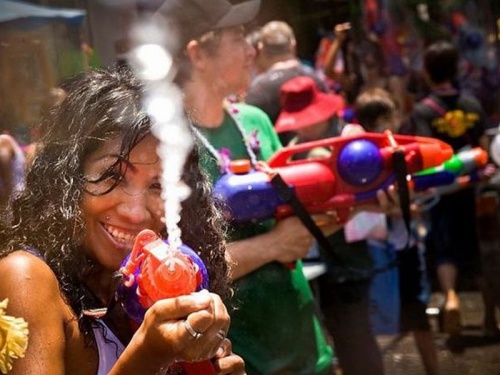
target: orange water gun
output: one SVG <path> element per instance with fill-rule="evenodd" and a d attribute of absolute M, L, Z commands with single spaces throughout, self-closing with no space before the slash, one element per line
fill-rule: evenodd
<path fill-rule="evenodd" d="M 117 292 L 117 298 L 130 318 L 137 325 L 143 321 L 145 312 L 155 301 L 190 294 L 196 291 L 208 288 L 208 272 L 201 258 L 191 249 L 182 244 L 180 248 L 174 249 L 166 242 L 158 237 L 153 231 L 146 229 L 138 234 L 132 251 L 123 263 L 120 272 L 124 278 Z M 185 375 L 212 375 L 216 373 L 211 361 L 207 360 L 199 362 L 179 362 Z"/>

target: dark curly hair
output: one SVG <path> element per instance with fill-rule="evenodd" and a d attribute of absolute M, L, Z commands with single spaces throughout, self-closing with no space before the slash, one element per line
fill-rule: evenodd
<path fill-rule="evenodd" d="M 86 232 L 80 203 L 85 192 L 84 187 L 83 164 L 87 157 L 107 140 L 122 137 L 121 154 L 126 159 L 133 148 L 150 133 L 151 121 L 140 104 L 145 88 L 126 65 L 91 71 L 62 85 L 68 95 L 61 103 L 50 110 L 40 124 L 42 137 L 37 145 L 36 154 L 27 174 L 25 189 L 12 200 L 0 223 L 0 258 L 18 249 L 37 249 L 58 278 L 61 291 L 80 320 L 80 326 L 86 337 L 90 337 L 90 323 L 83 317 L 82 310 L 96 307 L 96 299 L 85 285 L 85 281 L 100 270 L 100 265 L 90 259 L 82 248 Z M 208 269 L 210 282 L 210 290 L 227 299 L 230 295 L 228 265 L 225 260 L 225 223 L 213 204 L 209 182 L 199 167 L 199 156 L 196 147 L 188 156 L 182 178 L 192 191 L 188 199 L 183 202 L 180 225 L 183 235 L 183 242 L 200 254 Z M 167 232 L 159 233 L 166 238 Z"/>

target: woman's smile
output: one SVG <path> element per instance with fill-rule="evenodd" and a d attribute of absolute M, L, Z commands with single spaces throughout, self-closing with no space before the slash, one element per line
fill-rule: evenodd
<path fill-rule="evenodd" d="M 137 231 L 129 231 L 107 224 L 103 224 L 104 229 L 105 229 L 115 242 L 128 247 L 132 247 L 134 241 L 137 235 Z"/>

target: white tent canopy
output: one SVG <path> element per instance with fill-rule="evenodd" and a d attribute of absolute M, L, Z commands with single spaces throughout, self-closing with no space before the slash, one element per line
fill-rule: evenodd
<path fill-rule="evenodd" d="M 37 5 L 19 1 L 11 0 L 0 0 L 0 22 L 20 21 L 32 19 L 47 20 L 61 19 L 71 23 L 79 24 L 86 15 L 86 11 L 79 9 L 57 8 Z"/>

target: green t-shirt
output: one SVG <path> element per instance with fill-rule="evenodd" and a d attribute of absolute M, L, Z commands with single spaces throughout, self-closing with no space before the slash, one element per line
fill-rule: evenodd
<path fill-rule="evenodd" d="M 327 343 L 321 326 L 316 315 L 314 299 L 308 282 L 303 273 L 301 262 L 297 262 L 296 268 L 291 270 L 281 263 L 271 262 L 234 282 L 235 293 L 233 304 L 235 308 L 231 310 L 232 321 L 229 336 L 233 344 L 233 350 L 245 360 L 248 375 L 277 374 L 294 374 L 301 375 L 326 374 L 333 361 L 333 350 Z M 242 104 L 233 106 L 239 112 L 235 115 L 243 126 L 245 134 L 249 135 L 256 130 L 260 151 L 257 156 L 261 160 L 267 160 L 282 146 L 268 117 L 258 108 Z M 216 150 L 226 148 L 231 151 L 231 159 L 249 158 L 241 135 L 232 118 L 226 113 L 223 123 L 220 127 L 213 129 L 202 128 L 198 129 Z M 241 225 L 232 232 L 231 240 L 243 239 L 269 231 L 273 224 L 272 219 L 256 224 Z M 201 159 L 202 165 L 215 182 L 220 174 L 214 158 L 204 148 Z"/>

